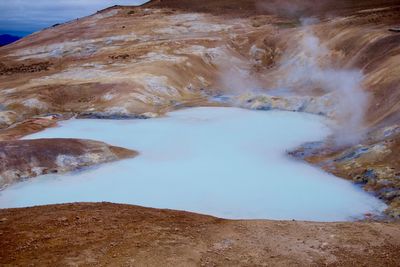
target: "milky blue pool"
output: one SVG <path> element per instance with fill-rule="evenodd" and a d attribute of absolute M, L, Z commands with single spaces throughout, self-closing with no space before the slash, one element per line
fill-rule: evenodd
<path fill-rule="evenodd" d="M 47 175 L 14 185 L 0 192 L 0 207 L 20 207 L 46 204 L 87 201 L 91 202 L 102 201 L 133 204 L 151 207 L 184 210 L 228 218 L 255 219 L 289 219 L 323 221 L 338 221 L 351 220 L 362 217 L 366 213 L 378 213 L 385 209 L 385 204 L 349 182 L 331 175 L 317 168 L 291 158 L 287 155 L 287 151 L 305 142 L 322 140 L 329 135 L 330 131 L 321 117 L 306 114 L 276 111 L 262 112 L 233 108 L 194 108 L 169 113 L 167 117 L 148 120 L 72 120 L 61 123 L 59 127 L 49 129 L 26 138 L 82 138 L 100 140 L 113 145 L 134 149 L 141 153 L 138 157 L 77 172 L 61 175 Z"/>

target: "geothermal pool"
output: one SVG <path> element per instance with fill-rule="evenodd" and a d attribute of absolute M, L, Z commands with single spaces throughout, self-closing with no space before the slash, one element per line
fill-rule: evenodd
<path fill-rule="evenodd" d="M 288 219 L 322 221 L 341 221 L 359 219 L 366 213 L 379 213 L 385 208 L 385 204 L 349 182 L 333 176 L 303 162 L 297 161 L 287 156 L 286 152 L 305 142 L 322 140 L 331 132 L 321 117 L 306 114 L 276 111 L 263 112 L 232 108 L 194 108 L 169 113 L 167 117 L 148 120 L 72 120 L 61 123 L 60 127 L 52 128 L 30 136 L 25 139 L 48 138 L 82 138 L 100 140 L 113 145 L 134 149 L 140 152 L 139 157 L 63 175 L 47 175 L 16 184 L 0 192 L 0 208 L 72 202 L 95 202 L 104 201 L 133 204 L 142 206 L 183 210 L 236 219 Z"/>

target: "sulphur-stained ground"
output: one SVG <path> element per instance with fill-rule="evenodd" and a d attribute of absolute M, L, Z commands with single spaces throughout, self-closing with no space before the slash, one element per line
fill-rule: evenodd
<path fill-rule="evenodd" d="M 0 265 L 11 266 L 311 266 L 400 266 L 400 156 L 400 34 L 397 30 L 400 22 L 400 2 L 390 0 L 342 1 L 252 0 L 154 0 L 140 7 L 112 7 L 90 16 L 48 28 L 0 49 L 0 158 L 2 171 L 22 171 L 28 166 L 28 173 L 35 174 L 39 166 L 51 171 L 57 162 L 65 162 L 65 170 L 74 170 L 76 163 L 89 147 L 105 156 L 115 154 L 110 146 L 86 140 L 45 140 L 35 144 L 20 140 L 24 136 L 57 125 L 58 121 L 72 118 L 117 119 L 150 119 L 180 108 L 203 106 L 235 106 L 259 110 L 277 109 L 317 114 L 333 120 L 340 126 L 333 137 L 325 142 L 306 144 L 291 153 L 336 175 L 363 185 L 387 203 L 390 221 L 372 222 L 321 223 L 286 221 L 230 221 L 189 213 L 103 203 L 95 204 L 82 203 L 7 210 L 0 210 Z M 122 158 L 133 152 L 119 149 Z M 49 159 L 40 151 L 52 150 Z M 105 161 L 93 160 L 87 166 Z M 63 161 L 65 152 L 71 157 Z"/>
<path fill-rule="evenodd" d="M 0 210 L 0 264 L 4 266 L 399 266 L 400 236 L 400 224 L 379 222 L 318 223 L 290 221 L 229 221 L 185 212 L 151 209 L 134 206 L 103 203 L 94 204 L 80 203 L 22 209 Z"/>

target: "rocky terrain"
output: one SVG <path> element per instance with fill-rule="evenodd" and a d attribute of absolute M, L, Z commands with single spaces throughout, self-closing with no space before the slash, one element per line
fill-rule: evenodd
<path fill-rule="evenodd" d="M 389 207 L 386 213 L 393 219 L 400 218 L 400 159 L 398 154 L 400 135 L 400 35 L 396 30 L 399 24 L 400 6 L 399 1 L 320 1 L 318 5 L 311 1 L 261 1 L 251 0 L 229 1 L 162 0 L 150 2 L 140 7 L 112 7 L 91 16 L 46 29 L 0 49 L 0 133 L 2 161 L 6 159 L 5 150 L 18 156 L 35 146 L 48 151 L 56 149 L 50 161 L 43 166 L 9 159 L 3 170 L 20 170 L 33 175 L 35 166 L 53 170 L 58 156 L 64 153 L 55 142 L 73 150 L 74 142 L 83 142 L 88 150 L 95 149 L 105 160 L 87 161 L 83 164 L 64 166 L 66 170 L 120 158 L 110 146 L 89 141 L 49 140 L 36 144 L 18 140 L 25 135 L 56 125 L 57 121 L 70 118 L 150 119 L 180 108 L 195 106 L 233 106 L 261 110 L 278 109 L 319 114 L 335 121 L 339 126 L 333 137 L 323 143 L 307 144 L 290 153 L 336 175 L 359 183 L 385 200 Z M 165 235 L 164 254 L 157 254 L 156 246 L 143 248 L 142 240 L 125 255 L 139 254 L 131 265 L 141 264 L 150 255 L 161 263 L 168 252 L 182 253 L 176 259 L 193 259 L 192 264 L 229 265 L 222 256 L 214 255 L 211 239 L 217 231 L 223 239 L 227 228 L 247 237 L 247 242 L 235 243 L 234 264 L 239 265 L 261 265 L 261 259 L 270 258 L 270 264 L 287 265 L 304 256 L 303 265 L 316 264 L 375 265 L 372 260 L 386 259 L 386 266 L 400 264 L 392 261 L 400 250 L 395 235 L 387 236 L 387 231 L 398 231 L 398 224 L 370 223 L 322 224 L 282 222 L 232 222 L 183 213 L 179 215 L 192 220 L 187 232 L 162 227 L 179 223 L 174 211 L 138 210 L 160 216 L 158 224 L 145 216 L 133 224 L 138 228 L 126 230 L 132 239 L 139 232 Z M 63 228 L 58 229 L 56 219 L 65 216 L 70 229 L 69 214 L 90 217 L 90 209 L 83 205 L 64 206 L 57 214 L 54 207 L 0 211 L 6 219 L 1 225 L 2 247 L 7 247 L 2 253 L 0 262 L 15 263 L 33 259 L 36 249 L 49 252 L 47 245 L 57 250 L 52 263 L 70 259 L 70 263 L 109 262 L 113 259 L 129 259 L 107 253 L 106 243 L 98 243 L 106 252 L 92 256 L 93 251 L 70 250 L 70 256 L 62 257 L 69 244 L 78 242 L 87 248 L 92 241 L 63 236 Z M 341 237 L 336 240 L 337 247 L 326 252 L 321 248 L 296 251 L 296 227 L 301 227 L 309 236 L 298 236 L 300 240 L 316 242 L 319 237 L 310 237 L 317 231 L 326 239 L 331 232 Z M 27 231 L 22 226 L 32 214 L 40 214 L 40 209 L 55 211 L 34 223 L 48 227 L 29 235 L 25 232 L 36 228 L 29 223 Z M 293 242 L 292 252 L 283 258 L 268 250 L 264 245 L 279 242 Z M 99 213 L 98 217 L 109 216 L 109 226 L 122 225 L 128 217 L 121 218 L 108 212 L 109 206 L 99 204 L 94 206 Z M 205 221 L 209 222 L 208 239 L 197 234 L 191 239 L 186 234 Z M 26 240 L 25 253 L 8 253 L 17 250 L 10 226 Z M 203 254 L 188 249 L 187 244 L 202 244 L 199 240 L 205 242 Z M 263 227 L 269 227 L 281 238 L 277 241 L 262 231 Z M 88 218 L 75 232 L 91 229 L 92 222 Z M 176 238 L 189 242 L 183 247 L 173 245 Z M 73 153 L 75 160 L 88 152 L 83 149 Z M 113 229 L 98 228 L 99 233 L 113 234 Z M 258 255 L 260 261 L 251 262 L 253 252 Z M 119 206 L 121 210 L 137 209 Z M 17 149 L 7 149 L 11 145 Z"/>

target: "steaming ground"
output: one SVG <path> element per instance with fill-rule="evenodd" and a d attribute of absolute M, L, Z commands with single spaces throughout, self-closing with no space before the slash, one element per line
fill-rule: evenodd
<path fill-rule="evenodd" d="M 263 90 L 251 90 L 251 88 L 264 88 L 264 90 L 273 94 L 277 91 L 281 92 L 280 97 L 288 99 L 292 95 L 313 96 L 320 95 L 331 103 L 327 105 L 322 101 L 318 104 L 323 106 L 318 113 L 323 113 L 337 121 L 336 129 L 334 129 L 333 134 L 336 142 L 339 146 L 359 143 L 365 136 L 365 117 L 369 102 L 369 94 L 363 88 L 364 75 L 360 69 L 355 68 L 337 67 L 334 59 L 335 55 L 319 37 L 315 34 L 313 24 L 317 24 L 318 20 L 311 18 L 302 19 L 301 26 L 295 34 L 296 42 L 289 43 L 288 48 L 284 51 L 275 69 L 267 75 L 268 79 L 273 82 L 268 89 L 263 86 L 267 83 L 262 81 L 254 73 L 243 71 L 250 68 L 251 61 L 226 59 L 218 66 L 224 70 L 220 78 L 224 87 L 230 91 L 240 95 L 246 92 L 255 95 L 261 95 Z M 263 50 L 254 45 L 250 51 L 254 58 L 261 57 Z M 295 110 L 291 105 L 287 108 Z M 302 105 L 298 102 L 293 105 Z"/>
<path fill-rule="evenodd" d="M 281 61 L 279 68 L 288 73 L 282 80 L 277 81 L 281 88 L 289 88 L 294 92 L 298 90 L 306 91 L 310 95 L 312 95 L 312 90 L 318 88 L 325 94 L 331 95 L 332 99 L 336 99 L 334 107 L 335 111 L 332 115 L 338 122 L 338 126 L 334 133 L 336 141 L 339 145 L 343 145 L 354 144 L 361 141 L 365 133 L 363 128 L 365 116 L 368 104 L 368 93 L 362 89 L 362 83 L 364 78 L 361 70 L 355 69 L 337 68 L 334 64 L 331 51 L 313 32 L 312 24 L 318 22 L 313 19 L 302 19 L 303 28 L 299 33 L 299 41 L 296 48 L 291 49 L 292 53 L 286 54 Z"/>
<path fill-rule="evenodd" d="M 78 137 L 104 141 L 110 144 L 136 149 L 142 154 L 134 159 L 62 176 L 51 175 L 15 185 L 0 193 L 0 207 L 18 207 L 82 201 L 87 202 L 106 201 L 133 204 L 151 207 L 185 210 L 227 218 L 258 219 L 262 218 L 275 219 L 289 219 L 323 221 L 343 221 L 362 217 L 366 213 L 378 213 L 386 208 L 382 202 L 346 181 L 335 177 L 309 165 L 288 158 L 286 152 L 305 142 L 324 139 L 330 132 L 320 117 L 305 114 L 273 111 L 269 112 L 261 112 L 232 108 L 194 108 L 170 113 L 167 117 L 149 120 L 130 120 L 126 121 L 72 120 L 62 123 L 60 127 L 49 129 L 28 138 Z"/>
<path fill-rule="evenodd" d="M 227 107 L 226 95 L 240 95 L 232 101 L 238 106 L 255 109 L 278 109 L 320 114 L 337 119 L 342 128 L 335 131 L 337 144 L 352 144 L 338 147 L 333 142 L 300 146 L 293 154 L 331 173 L 362 185 L 365 190 L 372 191 L 389 205 L 385 212 L 395 222 L 371 222 L 325 223 L 281 221 L 231 221 L 190 213 L 105 203 L 83 203 L 15 209 L 0 209 L 0 265 L 21 266 L 31 265 L 186 266 L 400 266 L 400 226 L 400 169 L 399 152 L 400 146 L 400 37 L 398 33 L 400 9 L 398 0 L 331 1 L 285 0 L 276 1 L 252 0 L 154 0 L 141 7 L 113 7 L 91 16 L 46 29 L 0 49 L 0 140 L 16 140 L 6 144 L 16 146 L 14 161 L 7 161 L 8 156 L 0 151 L 0 163 L 15 162 L 5 168 L 17 177 L 26 166 L 32 178 L 41 170 L 45 173 L 59 170 L 59 163 L 75 170 L 81 157 L 61 157 L 57 160 L 41 155 L 44 160 L 57 169 L 49 169 L 31 156 L 50 149 L 52 155 L 65 154 L 73 140 L 50 139 L 38 141 L 40 146 L 26 146 L 26 141 L 17 139 L 53 125 L 58 121 L 75 116 L 97 118 L 156 117 L 179 108 L 217 105 L 208 101 L 216 97 Z M 147 165 L 147 171 L 126 161 L 66 176 L 48 176 L 12 187 L 5 192 L 10 205 L 36 204 L 63 201 L 108 199 L 118 201 L 125 198 L 139 204 L 207 211 L 206 200 L 218 203 L 215 207 L 233 217 L 231 207 L 239 214 L 244 205 L 251 204 L 250 212 L 257 213 L 259 208 L 296 205 L 295 209 L 304 212 L 302 217 L 321 216 L 320 209 L 332 217 L 354 208 L 357 216 L 363 212 L 361 205 L 373 210 L 375 201 L 349 184 L 283 156 L 287 147 L 279 147 L 276 154 L 271 146 L 288 140 L 275 133 L 281 126 L 259 122 L 260 128 L 240 121 L 238 129 L 225 123 L 203 124 L 208 130 L 197 132 L 202 126 L 181 127 L 178 137 L 164 138 L 180 124 L 176 114 L 166 119 L 142 122 L 121 128 L 110 122 L 67 122 L 68 126 L 56 129 L 63 137 L 77 123 L 76 136 L 102 139 L 105 134 L 117 134 L 111 144 L 122 144 L 142 151 L 138 161 Z M 213 169 L 195 167 L 196 173 L 188 172 L 188 166 L 198 158 L 186 151 L 205 151 L 201 136 L 208 132 L 208 157 L 204 159 Z M 285 180 L 269 180 L 284 161 L 287 167 L 283 171 Z M 263 144 L 258 153 L 236 132 Z M 170 173 L 166 163 L 174 164 L 180 175 L 164 181 Z M 286 125 L 285 132 L 295 136 L 301 127 Z M 222 137 L 213 133 L 211 125 L 224 127 Z M 320 20 L 301 23 L 298 18 L 313 16 Z M 237 141 L 237 147 L 221 146 L 222 141 Z M 215 175 L 222 166 L 231 178 Z M 319 127 L 309 127 L 310 134 L 320 135 Z M 157 122 L 165 125 L 161 130 L 150 125 Z M 103 130 L 90 136 L 88 128 Z M 192 135 L 199 142 L 191 143 L 185 138 Z M 204 206 L 194 208 L 196 197 Z M 166 141 L 181 144 L 178 150 Z M 309 182 L 309 174 L 316 174 L 313 183 Z M 232 201 L 229 194 L 236 194 L 237 202 Z M 314 188 L 322 195 L 316 200 Z M 200 178 L 190 187 L 191 178 Z M 310 139 L 323 140 L 323 134 Z M 151 159 L 153 150 L 160 157 Z M 304 205 L 307 199 L 315 200 L 309 205 Z M 146 176 L 145 182 L 135 175 Z M 276 196 L 276 191 L 282 191 L 282 197 Z M 150 137 L 146 129 L 154 131 Z M 272 190 L 279 184 L 281 190 Z M 96 128 L 95 123 L 105 123 Z"/>

